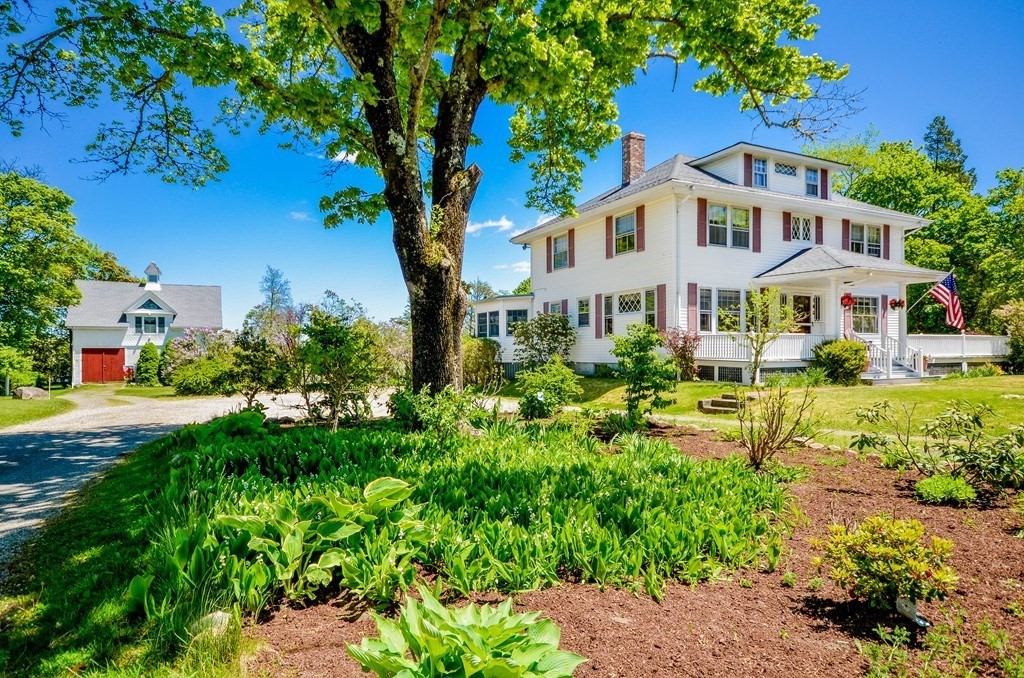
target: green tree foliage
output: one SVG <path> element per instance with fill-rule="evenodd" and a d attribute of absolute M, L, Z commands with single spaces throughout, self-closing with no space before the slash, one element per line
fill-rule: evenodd
<path fill-rule="evenodd" d="M 261 334 L 271 343 L 280 342 L 282 333 L 287 332 L 287 324 L 294 322 L 295 304 L 292 295 L 290 282 L 281 271 L 268 265 L 259 286 L 263 300 L 247 314 L 245 324 Z"/>
<path fill-rule="evenodd" d="M 512 291 L 512 295 L 527 295 L 532 293 L 532 278 L 526 278 L 517 285 Z"/>
<path fill-rule="evenodd" d="M 499 343 L 491 339 L 466 336 L 462 340 L 463 360 L 463 384 L 485 389 L 495 388 L 501 384 L 502 374 L 500 363 L 501 353 L 501 348 Z"/>
<path fill-rule="evenodd" d="M 673 389 L 675 380 L 675 367 L 670 359 L 660 357 L 654 350 L 662 346 L 662 338 L 656 329 L 643 323 L 636 323 L 628 326 L 626 334 L 613 336 L 614 348 L 611 353 L 617 358 L 619 372 L 624 380 L 626 388 L 625 399 L 628 417 L 632 420 L 637 420 L 644 414 L 649 413 L 655 408 L 663 407 L 672 404 L 672 400 L 664 398 L 662 394 Z"/>
<path fill-rule="evenodd" d="M 793 332 L 795 325 L 795 313 L 791 306 L 781 303 L 781 294 L 778 288 L 767 288 L 760 290 L 751 286 L 746 295 L 747 299 L 745 310 L 745 332 L 733 338 L 742 343 L 750 350 L 749 370 L 754 384 L 761 384 L 761 365 L 770 346 L 783 334 Z M 738 332 L 740 328 L 736 326 L 736 316 L 722 312 L 719 321 L 720 327 L 730 332 Z"/>
<path fill-rule="evenodd" d="M 31 357 L 14 347 L 0 345 L 0 379 L 3 383 L 5 396 L 10 395 L 10 390 L 13 386 L 26 385 L 34 381 L 34 377 L 31 373 L 32 363 Z"/>
<path fill-rule="evenodd" d="M 582 394 L 581 379 L 558 355 L 554 355 L 543 365 L 519 373 L 516 378 L 521 395 L 519 412 L 528 419 L 550 417 L 559 412 L 563 406 Z"/>
<path fill-rule="evenodd" d="M 259 328 L 250 324 L 245 326 L 235 339 L 234 359 L 232 364 L 231 379 L 235 391 L 242 395 L 246 401 L 246 407 L 251 407 L 260 393 L 269 392 L 281 392 L 287 388 L 287 368 L 281 351 L 267 336 L 260 332 Z"/>
<path fill-rule="evenodd" d="M 229 93 L 220 120 L 236 130 L 250 124 L 283 130 L 297 149 L 320 148 L 328 158 L 345 157 L 379 175 L 376 189 L 348 186 L 320 199 L 327 227 L 351 220 L 370 222 L 389 211 L 397 255 L 410 293 L 414 341 L 413 384 L 438 390 L 461 379 L 459 340 L 467 304 L 460 276 L 469 211 L 484 172 L 467 160 L 476 114 L 487 98 L 511 111 L 509 142 L 512 162 L 528 161 L 534 180 L 527 203 L 552 214 L 572 214 L 584 164 L 620 134 L 615 93 L 633 82 L 651 57 L 693 62 L 701 68 L 694 89 L 717 96 L 738 94 L 741 109 L 755 113 L 763 123 L 810 134 L 832 129 L 845 100 L 832 87 L 848 70 L 798 46 L 816 36 L 815 7 L 804 0 L 770 0 L 692 5 L 673 0 L 655 0 L 639 8 L 633 3 L 586 0 L 572 4 L 510 0 L 385 3 L 275 0 L 214 3 L 201 0 L 152 0 L 147 3 L 62 0 L 54 6 L 55 26 L 27 25 L 35 17 L 30 0 L 0 3 L 0 33 L 17 44 L 0 70 L 0 122 L 19 135 L 28 115 L 50 116 L 62 106 L 84 107 L 108 98 L 125 110 L 124 120 L 105 122 L 87 152 L 102 163 L 101 175 L 139 170 L 191 185 L 203 185 L 228 168 L 212 132 L 188 107 L 188 88 L 212 88 Z"/>
<path fill-rule="evenodd" d="M 960 140 L 949 126 L 944 116 L 936 116 L 929 125 L 924 136 L 924 152 L 938 172 L 954 177 L 969 190 L 973 190 L 977 179 L 975 170 L 966 168 L 967 155 L 963 151 Z"/>
<path fill-rule="evenodd" d="M 32 361 L 32 368 L 47 380 L 49 386 L 55 378 L 70 377 L 71 369 L 71 351 L 69 334 L 65 331 L 34 337 L 30 345 L 30 350 Z"/>
<path fill-rule="evenodd" d="M 140 352 L 135 369 L 135 376 L 137 383 L 141 386 L 159 386 L 160 352 L 156 345 L 148 341 L 141 347 Z"/>
<path fill-rule="evenodd" d="M 565 314 L 542 313 L 529 320 L 517 323 L 513 327 L 512 332 L 516 343 L 515 356 L 516 361 L 523 363 L 529 370 L 545 364 L 554 356 L 558 356 L 565 362 L 569 362 L 571 351 L 577 340 L 577 332 Z"/>

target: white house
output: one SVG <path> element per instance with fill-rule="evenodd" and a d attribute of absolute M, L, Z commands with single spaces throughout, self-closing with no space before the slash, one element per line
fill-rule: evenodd
<path fill-rule="evenodd" d="M 593 371 L 595 365 L 614 363 L 610 335 L 623 332 L 628 324 L 645 322 L 661 329 L 675 326 L 698 330 L 703 336 L 698 356 L 701 378 L 725 381 L 749 381 L 745 368 L 749 355 L 742 340 L 719 329 L 723 312 L 744 318 L 745 292 L 751 288 L 777 287 L 797 318 L 797 331 L 783 337 L 771 347 L 765 369 L 791 371 L 808 365 L 814 345 L 828 338 L 849 336 L 868 343 L 871 365 L 866 378 L 924 377 L 928 359 L 934 371 L 944 362 L 955 365 L 1005 354 L 1005 337 L 907 335 L 905 312 L 889 305 L 906 299 L 907 284 L 936 282 L 947 274 L 904 263 L 904 237 L 929 223 L 919 217 L 869 205 L 832 193 L 831 176 L 847 167 L 837 162 L 740 142 L 699 159 L 678 154 L 646 170 L 644 135 L 629 133 L 622 140 L 622 183 L 577 207 L 577 217 L 554 219 L 512 238 L 510 242 L 530 248 L 532 295 L 476 302 L 478 334 L 501 340 L 505 362 L 515 360 L 508 324 L 541 312 L 567 314 L 580 333 L 572 357 L 581 372 Z"/>
<path fill-rule="evenodd" d="M 189 328 L 209 328 L 218 329 L 222 328 L 221 287 L 214 286 L 160 284 L 161 271 L 154 262 L 146 268 L 146 284 L 85 280 L 75 281 L 82 297 L 79 304 L 68 309 L 66 323 L 71 333 L 72 357 L 72 385 L 122 381 L 126 367 L 135 367 L 142 344 L 153 343 L 160 347 Z"/>

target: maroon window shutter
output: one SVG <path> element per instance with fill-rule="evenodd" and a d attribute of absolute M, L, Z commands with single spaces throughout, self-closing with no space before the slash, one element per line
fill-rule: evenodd
<path fill-rule="evenodd" d="M 636 252 L 642 252 L 645 250 L 645 205 L 639 205 L 636 209 Z"/>
<path fill-rule="evenodd" d="M 783 240 L 788 242 L 791 241 L 791 226 L 792 216 L 790 212 L 783 212 L 782 225 L 783 223 Z"/>
<path fill-rule="evenodd" d="M 753 159 L 751 154 L 745 153 L 743 157 L 743 185 L 750 188 L 752 185 L 752 173 L 753 175 L 752 163 Z"/>
<path fill-rule="evenodd" d="M 667 288 L 665 284 L 659 284 L 656 288 L 656 321 L 657 329 L 661 331 L 666 330 L 666 294 Z"/>
<path fill-rule="evenodd" d="M 850 219 L 842 219 L 842 250 L 850 250 Z"/>
<path fill-rule="evenodd" d="M 548 302 L 544 302 L 543 307 L 543 311 L 544 315 L 549 313 L 549 309 L 550 303 Z"/>
<path fill-rule="evenodd" d="M 698 198 L 697 203 L 697 245 L 700 247 L 707 247 L 707 200 L 704 198 Z"/>
<path fill-rule="evenodd" d="M 823 245 L 823 217 L 819 216 L 815 216 L 815 241 L 817 245 Z"/>
<path fill-rule="evenodd" d="M 890 259 L 890 224 L 883 224 L 883 258 Z"/>
<path fill-rule="evenodd" d="M 561 303 L 562 307 L 562 315 L 566 316 L 570 315 L 568 313 L 568 301 L 567 299 L 563 299 Z"/>
<path fill-rule="evenodd" d="M 603 309 L 603 294 L 595 294 L 593 315 L 595 319 L 595 338 L 599 339 L 603 338 L 603 321 L 602 317 Z"/>
<path fill-rule="evenodd" d="M 825 200 L 829 200 L 829 192 L 830 188 L 829 177 L 829 171 L 826 169 L 820 169 L 820 176 L 821 184 L 820 193 L 820 197 Z"/>
<path fill-rule="evenodd" d="M 568 267 L 572 269 L 575 265 L 575 244 L 574 229 L 569 229 L 567 234 L 568 242 Z"/>
<path fill-rule="evenodd" d="M 548 236 L 546 239 L 546 269 L 547 273 L 552 273 L 553 269 L 553 244 L 552 237 Z"/>
<path fill-rule="evenodd" d="M 605 224 L 606 228 L 606 259 L 612 259 L 614 250 L 613 248 L 614 242 L 613 232 L 614 228 L 613 217 L 607 215 Z"/>
<path fill-rule="evenodd" d="M 888 334 L 888 331 L 886 327 L 888 312 L 888 305 L 889 299 L 888 295 L 882 295 L 880 307 L 881 321 L 879 330 L 881 334 Z"/>
<path fill-rule="evenodd" d="M 761 207 L 753 207 L 752 241 L 752 248 L 753 252 L 757 253 L 761 252 Z"/>
<path fill-rule="evenodd" d="M 843 307 L 843 334 L 844 338 L 849 338 L 851 335 L 853 322 L 852 307 Z"/>
<path fill-rule="evenodd" d="M 698 283 L 687 283 L 687 310 L 688 330 L 698 330 L 699 323 L 698 318 L 699 309 L 698 308 Z"/>

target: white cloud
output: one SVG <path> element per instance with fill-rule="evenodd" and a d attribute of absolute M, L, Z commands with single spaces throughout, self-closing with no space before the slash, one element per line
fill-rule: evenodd
<path fill-rule="evenodd" d="M 308 212 L 302 211 L 291 211 L 289 215 L 292 220 L 303 222 L 312 222 L 313 219 Z"/>
<path fill-rule="evenodd" d="M 499 264 L 494 266 L 495 269 L 502 270 L 510 270 L 515 273 L 530 273 L 530 261 L 522 261 L 509 264 Z"/>
<path fill-rule="evenodd" d="M 482 230 L 490 228 L 495 228 L 500 232 L 506 232 L 514 229 L 514 223 L 504 215 L 499 219 L 495 220 L 493 219 L 482 222 L 470 222 L 466 230 L 467 234 L 478 235 Z"/>
<path fill-rule="evenodd" d="M 535 223 L 535 227 L 539 226 L 543 224 L 556 218 L 555 215 L 546 214 L 542 213 L 538 217 Z"/>
<path fill-rule="evenodd" d="M 351 153 L 343 151 L 332 158 L 332 162 L 340 162 L 355 163 L 357 159 L 358 155 L 355 153 Z"/>

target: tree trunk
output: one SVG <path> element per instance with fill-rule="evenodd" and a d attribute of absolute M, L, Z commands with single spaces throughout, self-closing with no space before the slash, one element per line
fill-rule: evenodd
<path fill-rule="evenodd" d="M 461 267 L 425 265 L 408 283 L 413 341 L 413 386 L 417 391 L 425 387 L 435 393 L 450 385 L 460 390 L 462 384 L 461 331 L 466 310 L 466 299 L 460 275 Z"/>

